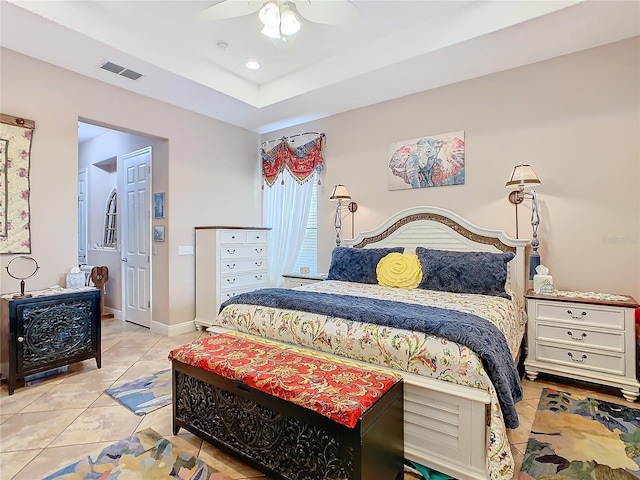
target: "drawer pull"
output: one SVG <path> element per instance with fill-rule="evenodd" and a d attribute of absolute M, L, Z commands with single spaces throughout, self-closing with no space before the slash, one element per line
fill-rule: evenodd
<path fill-rule="evenodd" d="M 567 331 L 567 335 L 569 335 L 573 341 L 582 341 L 586 338 L 587 334 L 583 332 L 580 337 L 574 337 L 572 332 L 571 331 Z"/>
<path fill-rule="evenodd" d="M 573 354 L 570 352 L 569 351 L 567 355 L 571 358 L 571 359 L 573 362 L 580 363 L 585 363 L 583 362 L 587 359 L 587 355 L 586 354 L 582 354 L 581 358 L 574 358 Z"/>
<path fill-rule="evenodd" d="M 228 249 L 226 250 L 228 254 L 235 254 L 236 250 L 234 249 Z"/>
<path fill-rule="evenodd" d="M 234 264 L 227 264 L 227 268 L 230 269 L 234 269 L 236 265 Z"/>
<path fill-rule="evenodd" d="M 236 238 L 234 234 L 233 236 L 232 234 L 231 239 L 235 239 Z"/>
<path fill-rule="evenodd" d="M 231 279 L 233 278 L 228 278 L 226 279 L 229 284 L 231 284 L 235 283 L 236 279 L 235 278 Z"/>
<path fill-rule="evenodd" d="M 17 338 L 17 341 L 20 343 L 24 342 L 24 337 L 21 336 Z"/>
<path fill-rule="evenodd" d="M 255 248 L 255 252 L 259 254 L 262 253 L 263 249 L 261 248 Z"/>
<path fill-rule="evenodd" d="M 262 266 L 263 261 L 262 263 L 262 261 L 257 261 L 256 260 L 255 265 L 259 267 Z"/>
<path fill-rule="evenodd" d="M 580 320 L 587 316 L 587 312 L 583 311 L 579 315 L 575 315 L 572 311 L 573 310 L 567 310 L 567 313 L 574 319 L 578 319 Z"/>
<path fill-rule="evenodd" d="M 258 274 L 260 275 L 255 275 L 256 280 L 261 280 L 263 276 L 262 274 Z"/>

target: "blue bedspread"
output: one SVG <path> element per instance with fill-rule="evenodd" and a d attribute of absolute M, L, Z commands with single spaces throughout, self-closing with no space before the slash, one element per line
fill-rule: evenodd
<path fill-rule="evenodd" d="M 519 423 L 515 403 L 522 399 L 522 389 L 518 372 L 503 334 L 490 322 L 476 315 L 458 311 L 429 306 L 364 297 L 276 288 L 268 288 L 238 295 L 224 302 L 219 309 L 231 304 L 246 304 L 292 310 L 298 310 L 356 321 L 388 326 L 436 335 L 470 348 L 479 356 L 496 390 L 503 414 L 507 428 L 517 428 Z"/>

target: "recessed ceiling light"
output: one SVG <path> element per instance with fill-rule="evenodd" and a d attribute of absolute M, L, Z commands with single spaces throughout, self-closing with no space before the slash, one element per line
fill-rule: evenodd
<path fill-rule="evenodd" d="M 250 69 L 255 70 L 260 68 L 260 64 L 256 61 L 252 60 L 246 62 L 246 67 Z"/>

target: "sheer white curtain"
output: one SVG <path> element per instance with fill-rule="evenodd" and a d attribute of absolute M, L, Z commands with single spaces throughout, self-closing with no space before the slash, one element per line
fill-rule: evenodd
<path fill-rule="evenodd" d="M 301 184 L 286 169 L 280 173 L 283 182 L 279 179 L 270 187 L 265 184 L 263 200 L 263 226 L 272 228 L 270 235 L 270 286 L 282 286 L 284 282 L 282 275 L 291 272 L 296 262 L 304 238 L 310 210 L 314 183 L 317 179 L 317 173 L 312 174 L 307 181 Z"/>

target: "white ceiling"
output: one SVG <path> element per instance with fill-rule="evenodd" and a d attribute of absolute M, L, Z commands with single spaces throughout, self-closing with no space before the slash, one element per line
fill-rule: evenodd
<path fill-rule="evenodd" d="M 256 14 L 222 20 L 203 18 L 202 12 L 219 0 L 88 0 L 77 1 L 0 0 L 0 42 L 2 46 L 96 79 L 260 133 L 263 133 L 390 99 L 640 35 L 640 0 L 580 1 L 489 1 L 467 0 L 454 1 L 352 0 L 361 12 L 360 20 L 344 25 L 321 25 L 302 20 L 302 28 L 288 48 L 281 48 L 259 33 L 261 25 Z M 143 74 L 136 82 L 98 68 L 106 60 Z M 259 71 L 247 70 L 244 64 L 251 58 L 263 65 Z M 225 52 L 216 46 L 221 40 L 230 46 Z M 333 0 L 308 0 L 327 4 Z"/>

